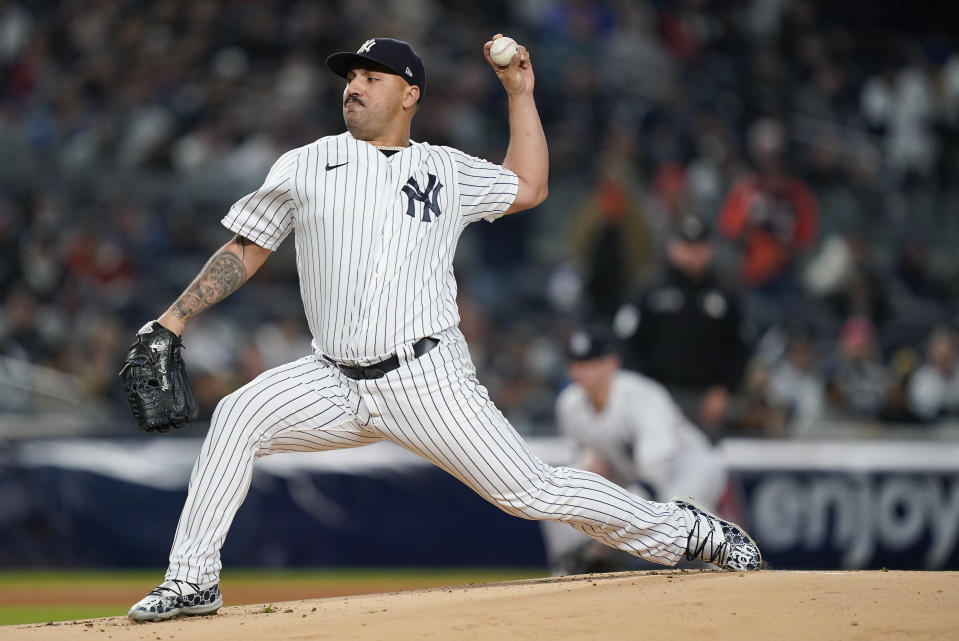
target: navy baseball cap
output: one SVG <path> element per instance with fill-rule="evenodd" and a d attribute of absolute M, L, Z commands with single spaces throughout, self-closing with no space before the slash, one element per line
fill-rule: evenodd
<path fill-rule="evenodd" d="M 590 324 L 579 328 L 572 333 L 567 344 L 566 354 L 568 359 L 572 361 L 581 361 L 594 359 L 616 354 L 617 350 L 616 340 L 611 331 L 602 325 Z"/>
<path fill-rule="evenodd" d="M 393 73 L 400 76 L 410 85 L 419 87 L 421 100 L 425 92 L 425 83 L 426 79 L 425 68 L 421 58 L 407 42 L 389 38 L 372 38 L 363 43 L 356 52 L 340 52 L 330 55 L 326 61 L 327 67 L 336 74 L 345 78 L 351 69 L 362 66 L 367 62 L 373 62 L 384 67 Z"/>

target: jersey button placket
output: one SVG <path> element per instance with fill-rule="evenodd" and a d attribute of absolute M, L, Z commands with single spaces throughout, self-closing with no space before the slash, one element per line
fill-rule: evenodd
<path fill-rule="evenodd" d="M 375 321 L 371 315 L 381 297 L 382 280 L 387 252 L 385 250 L 388 245 L 389 214 L 394 208 L 394 203 L 390 196 L 393 184 L 391 168 L 387 168 L 387 178 L 380 202 L 387 203 L 379 211 L 374 213 L 374 221 L 379 227 L 379 233 L 375 235 L 375 240 L 371 247 L 369 264 L 373 272 L 369 275 L 369 286 L 365 288 L 367 293 L 361 307 L 362 312 L 361 317 L 355 328 L 354 342 L 364 351 L 368 351 L 366 345 L 362 343 L 362 335 Z"/>

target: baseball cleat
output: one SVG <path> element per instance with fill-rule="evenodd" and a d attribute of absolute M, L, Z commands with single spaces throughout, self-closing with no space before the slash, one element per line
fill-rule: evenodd
<path fill-rule="evenodd" d="M 688 534 L 685 556 L 688 560 L 699 559 L 727 570 L 738 571 L 758 570 L 763 565 L 759 548 L 742 527 L 718 517 L 694 503 L 690 498 L 672 500 L 684 510 Z"/>
<path fill-rule="evenodd" d="M 132 606 L 127 616 L 137 622 L 166 620 L 181 615 L 202 615 L 215 613 L 223 604 L 218 583 L 208 584 L 204 587 L 196 583 L 176 580 L 166 580 L 140 601 Z"/>

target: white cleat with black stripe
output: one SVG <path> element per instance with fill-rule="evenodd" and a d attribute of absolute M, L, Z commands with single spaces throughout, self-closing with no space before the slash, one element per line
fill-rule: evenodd
<path fill-rule="evenodd" d="M 199 615 L 214 614 L 223 604 L 218 583 L 200 584 L 176 580 L 166 580 L 140 601 L 132 606 L 127 615 L 130 619 L 138 622 L 167 620 L 182 615 Z"/>
<path fill-rule="evenodd" d="M 683 509 L 688 535 L 685 556 L 688 560 L 701 560 L 727 570 L 738 571 L 747 571 L 761 569 L 763 565 L 761 553 L 757 545 L 742 527 L 718 517 L 694 503 L 690 498 L 672 500 Z"/>

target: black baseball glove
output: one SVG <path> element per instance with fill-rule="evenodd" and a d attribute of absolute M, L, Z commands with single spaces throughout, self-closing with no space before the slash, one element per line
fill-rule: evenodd
<path fill-rule="evenodd" d="M 179 428 L 198 419 L 199 409 L 194 390 L 189 380 L 180 351 L 182 343 L 178 336 L 155 321 L 151 321 L 138 331 L 136 342 L 131 346 L 125 363 L 119 374 L 123 382 L 126 398 L 139 429 L 146 432 L 166 432 L 173 428 Z"/>

